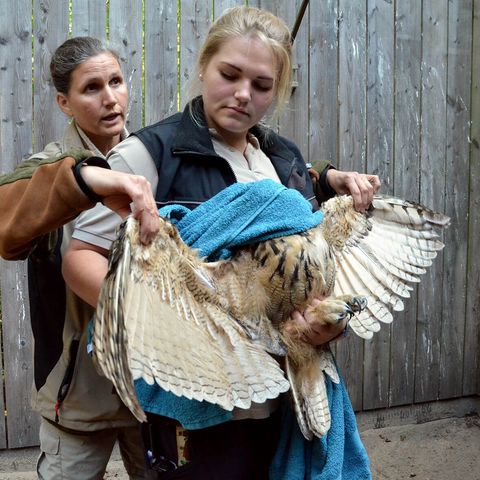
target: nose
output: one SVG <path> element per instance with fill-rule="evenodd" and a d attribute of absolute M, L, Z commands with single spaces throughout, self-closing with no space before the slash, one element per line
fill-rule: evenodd
<path fill-rule="evenodd" d="M 247 102 L 251 100 L 251 86 L 249 80 L 244 80 L 246 81 L 239 82 L 238 84 L 234 95 L 237 100 L 241 102 Z"/>
<path fill-rule="evenodd" d="M 103 98 L 103 102 L 105 106 L 111 106 L 116 104 L 117 100 L 115 94 L 113 90 L 110 86 L 106 86 L 104 90 Z"/>

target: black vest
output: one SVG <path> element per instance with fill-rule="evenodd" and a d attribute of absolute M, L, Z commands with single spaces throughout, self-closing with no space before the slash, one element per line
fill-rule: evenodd
<path fill-rule="evenodd" d="M 188 106 L 183 113 L 178 113 L 156 124 L 144 128 L 134 134 L 142 141 L 156 164 L 158 175 L 156 198 L 159 207 L 173 203 L 181 204 L 192 209 L 237 181 L 233 171 L 227 161 L 215 152 L 208 128 L 193 121 Z M 282 183 L 286 186 L 297 190 L 312 203 L 312 208 L 316 210 L 318 206 L 304 161 L 298 149 L 293 143 L 266 129 L 255 127 L 251 131 L 258 139 L 263 152 L 269 157 Z M 194 107 L 202 107 L 200 99 L 195 99 Z"/>

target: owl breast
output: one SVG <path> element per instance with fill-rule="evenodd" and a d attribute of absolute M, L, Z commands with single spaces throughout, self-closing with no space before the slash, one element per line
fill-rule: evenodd
<path fill-rule="evenodd" d="M 328 246 L 318 229 L 312 229 L 303 233 L 269 240 L 258 244 L 252 254 L 253 258 L 258 266 L 258 279 L 265 291 L 269 302 L 267 309 L 267 316 L 276 323 L 287 320 L 294 310 L 303 311 L 313 298 L 319 298 L 329 295 L 333 290 L 335 274 L 335 262 Z"/>

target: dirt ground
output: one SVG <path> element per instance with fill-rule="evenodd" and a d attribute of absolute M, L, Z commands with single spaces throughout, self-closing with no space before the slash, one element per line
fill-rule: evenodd
<path fill-rule="evenodd" d="M 372 475 L 374 480 L 401 480 L 405 479 L 426 480 L 480 480 L 480 418 L 477 414 L 460 418 L 452 418 L 419 424 L 363 430 L 361 435 L 370 457 L 372 466 Z M 0 480 L 28 480 L 37 478 L 34 472 L 38 449 L 31 448 L 0 452 Z M 128 480 L 117 451 L 115 451 L 110 462 L 105 479 Z"/>

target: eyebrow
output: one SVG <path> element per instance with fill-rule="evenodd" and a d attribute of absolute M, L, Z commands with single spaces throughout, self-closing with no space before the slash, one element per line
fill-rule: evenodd
<path fill-rule="evenodd" d="M 225 61 L 222 61 L 219 63 L 230 67 L 240 72 L 242 72 L 242 69 L 233 64 L 230 63 Z M 257 76 L 256 79 L 263 80 L 272 81 L 273 83 L 274 79 L 272 77 L 264 76 Z"/>

